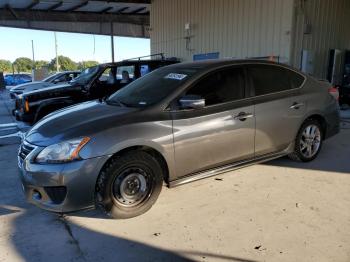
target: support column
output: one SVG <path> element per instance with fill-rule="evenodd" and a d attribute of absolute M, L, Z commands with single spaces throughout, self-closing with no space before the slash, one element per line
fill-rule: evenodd
<path fill-rule="evenodd" d="M 114 57 L 114 40 L 113 33 L 114 31 L 113 26 L 113 22 L 111 22 L 110 25 L 111 31 L 110 29 L 111 37 L 111 48 L 112 62 L 115 62 Z"/>

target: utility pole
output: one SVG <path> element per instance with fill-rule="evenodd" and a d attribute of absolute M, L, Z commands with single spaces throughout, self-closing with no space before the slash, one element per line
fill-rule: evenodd
<path fill-rule="evenodd" d="M 35 41 L 31 40 L 32 46 L 32 78 L 35 79 L 35 62 L 34 47 L 34 42 Z"/>
<path fill-rule="evenodd" d="M 113 26 L 113 22 L 111 22 L 110 25 L 111 41 L 111 50 L 112 58 L 112 62 L 114 62 L 114 39 L 113 35 L 114 31 Z"/>
<path fill-rule="evenodd" d="M 95 39 L 95 35 L 93 35 L 93 60 L 95 60 L 95 54 L 96 46 Z"/>
<path fill-rule="evenodd" d="M 57 41 L 56 32 L 54 32 L 55 43 L 55 47 L 56 61 L 56 72 L 59 72 L 59 68 L 58 55 L 58 50 L 57 52 L 58 48 Z"/>

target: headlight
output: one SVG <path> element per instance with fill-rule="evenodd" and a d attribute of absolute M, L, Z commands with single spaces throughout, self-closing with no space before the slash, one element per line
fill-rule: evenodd
<path fill-rule="evenodd" d="M 85 144 L 89 142 L 90 138 L 88 137 L 84 137 L 82 138 L 69 140 L 57 144 L 51 145 L 43 149 L 38 155 L 35 160 L 36 162 L 41 163 L 58 163 L 69 162 L 71 161 L 80 159 L 79 153 Z"/>

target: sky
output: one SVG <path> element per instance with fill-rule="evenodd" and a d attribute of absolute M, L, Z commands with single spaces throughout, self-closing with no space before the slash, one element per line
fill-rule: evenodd
<path fill-rule="evenodd" d="M 34 46 L 35 60 L 44 60 L 49 61 L 55 57 L 55 49 L 54 32 L 48 31 L 10 28 L 4 27 L 0 27 L 0 59 L 10 60 L 12 62 L 19 57 L 25 57 L 32 58 L 32 49 L 31 40 L 34 40 Z M 57 32 L 58 55 L 68 56 L 75 62 L 90 60 L 95 60 L 102 63 L 111 61 L 111 41 L 110 36 L 93 35 L 87 34 L 67 33 Z M 114 37 L 115 57 L 116 61 L 150 54 L 150 39 L 122 37 Z M 95 39 L 95 49 L 94 46 L 94 37 Z"/>

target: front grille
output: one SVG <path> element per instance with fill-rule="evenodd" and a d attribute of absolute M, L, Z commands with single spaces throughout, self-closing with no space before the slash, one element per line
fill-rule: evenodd
<path fill-rule="evenodd" d="M 32 145 L 24 141 L 23 142 L 20 147 L 18 155 L 21 160 L 23 161 L 29 154 L 31 152 L 35 149 L 35 146 Z"/>
<path fill-rule="evenodd" d="M 47 194 L 51 200 L 54 204 L 61 204 L 65 198 L 67 193 L 67 190 L 65 186 L 57 186 L 55 187 L 44 187 L 44 189 Z"/>

